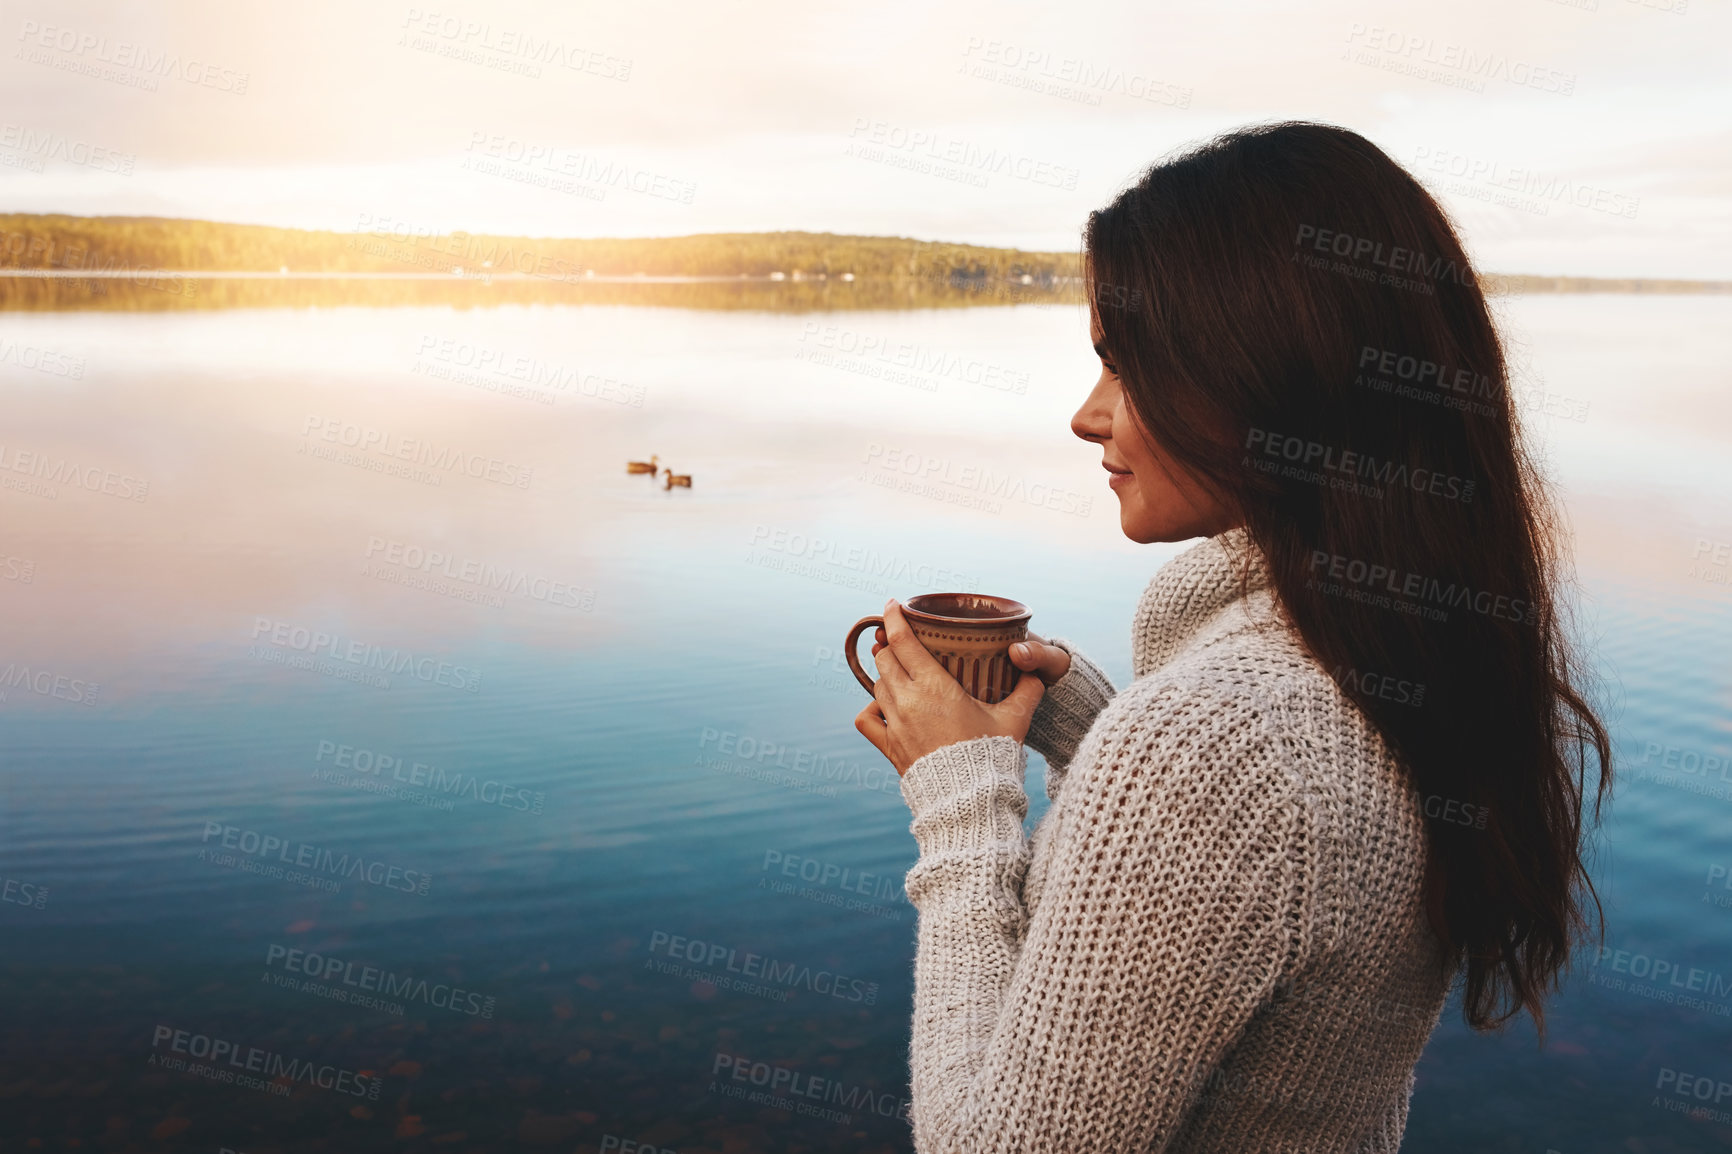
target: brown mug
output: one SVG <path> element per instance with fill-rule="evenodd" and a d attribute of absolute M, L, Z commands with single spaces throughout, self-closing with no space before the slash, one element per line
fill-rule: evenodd
<path fill-rule="evenodd" d="M 985 704 L 997 704 L 1010 694 L 1021 672 L 1010 662 L 1009 645 L 1027 638 L 1031 611 L 1022 603 L 1003 597 L 966 593 L 936 593 L 913 596 L 903 603 L 903 612 L 916 638 L 971 695 Z M 875 681 L 865 673 L 855 648 L 861 632 L 885 624 L 882 615 L 871 615 L 857 621 L 846 636 L 845 651 L 850 668 L 868 693 L 875 693 Z"/>

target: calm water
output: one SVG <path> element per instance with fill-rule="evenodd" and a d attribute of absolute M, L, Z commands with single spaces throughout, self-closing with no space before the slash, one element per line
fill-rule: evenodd
<path fill-rule="evenodd" d="M 0 350 L 0 603 L 4 702 L 2 1148 L 201 1150 L 612 1150 L 631 1140 L 674 1151 L 904 1150 L 913 916 L 900 887 L 915 852 L 893 773 L 851 727 L 866 697 L 836 657 L 846 626 L 893 595 L 971 586 L 1027 601 L 1037 630 L 1073 638 L 1123 684 L 1129 677 L 1129 617 L 1140 589 L 1176 548 L 1125 543 L 1094 453 L 1065 427 L 1093 372 L 1082 311 L 1054 306 L 800 316 L 615 308 L 239 311 L 191 315 L 12 314 Z M 1594 642 L 1625 763 L 1597 857 L 1612 953 L 1584 953 L 1540 1051 L 1528 1029 L 1478 1039 L 1448 1016 L 1420 1065 L 1408 1150 L 1687 1152 L 1732 1147 L 1732 1127 L 1688 1109 L 1732 1105 L 1732 803 L 1731 662 L 1732 300 L 1686 297 L 1532 297 L 1505 304 L 1529 413 L 1577 537 L 1580 631 Z M 844 1085 L 847 1116 L 809 1117 L 725 1094 L 736 1060 Z M 292 1092 L 207 1077 L 205 1046 L 291 1072 Z M 622 466 L 653 453 L 694 484 L 672 492 Z M 748 954 L 773 961 L 774 981 L 744 982 Z M 32 477 L 71 460 L 77 481 Z M 1045 808 L 1033 758 L 1031 823 Z"/>

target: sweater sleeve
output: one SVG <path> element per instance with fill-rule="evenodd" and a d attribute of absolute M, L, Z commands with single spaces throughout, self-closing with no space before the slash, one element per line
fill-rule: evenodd
<path fill-rule="evenodd" d="M 1024 753 L 1013 738 L 993 737 L 955 743 L 917 760 L 902 779 L 921 856 L 906 878 L 908 895 L 919 912 L 911 1066 L 914 1140 L 921 1154 L 1072 1150 L 1109 1154 L 1164 1150 L 1184 1121 L 1188 1107 L 1249 1020 L 1307 950 L 1312 862 L 1310 824 L 1253 721 L 1220 734 L 1219 702 L 1207 727 L 1177 704 L 1162 718 L 1159 703 L 1143 702 L 1136 711 L 1113 709 L 1078 750 L 1039 905 L 1029 918 L 1020 895 L 1031 848 L 1022 831 Z"/>
<path fill-rule="evenodd" d="M 1047 642 L 1062 649 L 1071 655 L 1071 665 L 1065 676 L 1046 689 L 1033 715 L 1026 740 L 1027 747 L 1041 754 L 1047 761 L 1046 792 L 1049 798 L 1056 798 L 1077 745 L 1115 692 L 1112 682 L 1101 669 L 1064 639 L 1055 637 Z"/>

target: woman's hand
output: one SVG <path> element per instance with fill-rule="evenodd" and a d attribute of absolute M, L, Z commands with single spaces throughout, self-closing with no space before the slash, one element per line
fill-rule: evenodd
<path fill-rule="evenodd" d="M 1035 673 L 1047 687 L 1051 686 L 1068 674 L 1071 660 L 1069 652 L 1061 648 L 1049 644 L 1035 633 L 1029 632 L 1027 642 L 1013 644 L 1010 648 L 1010 659 L 1019 669 Z"/>
<path fill-rule="evenodd" d="M 972 697 L 919 642 L 910 628 L 899 604 L 892 599 L 883 610 L 885 624 L 872 651 L 879 671 L 874 702 L 856 716 L 856 728 L 903 774 L 919 758 L 944 746 L 981 737 L 1006 735 L 1022 742 L 1049 677 L 1055 682 L 1068 669 L 1069 655 L 1035 638 L 1020 660 L 1013 645 L 1012 664 L 1036 676 L 1021 676 L 1011 694 L 997 705 L 987 705 Z M 1063 658 L 1063 669 L 1053 656 L 1054 652 Z"/>

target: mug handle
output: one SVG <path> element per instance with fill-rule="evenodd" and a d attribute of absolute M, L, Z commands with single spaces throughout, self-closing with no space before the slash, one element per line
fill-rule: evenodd
<path fill-rule="evenodd" d="M 863 668 L 856 650 L 858 638 L 869 627 L 880 627 L 885 624 L 882 616 L 872 614 L 857 621 L 848 633 L 845 643 L 846 658 L 851 670 L 867 692 L 875 697 L 875 680 L 867 675 Z"/>

